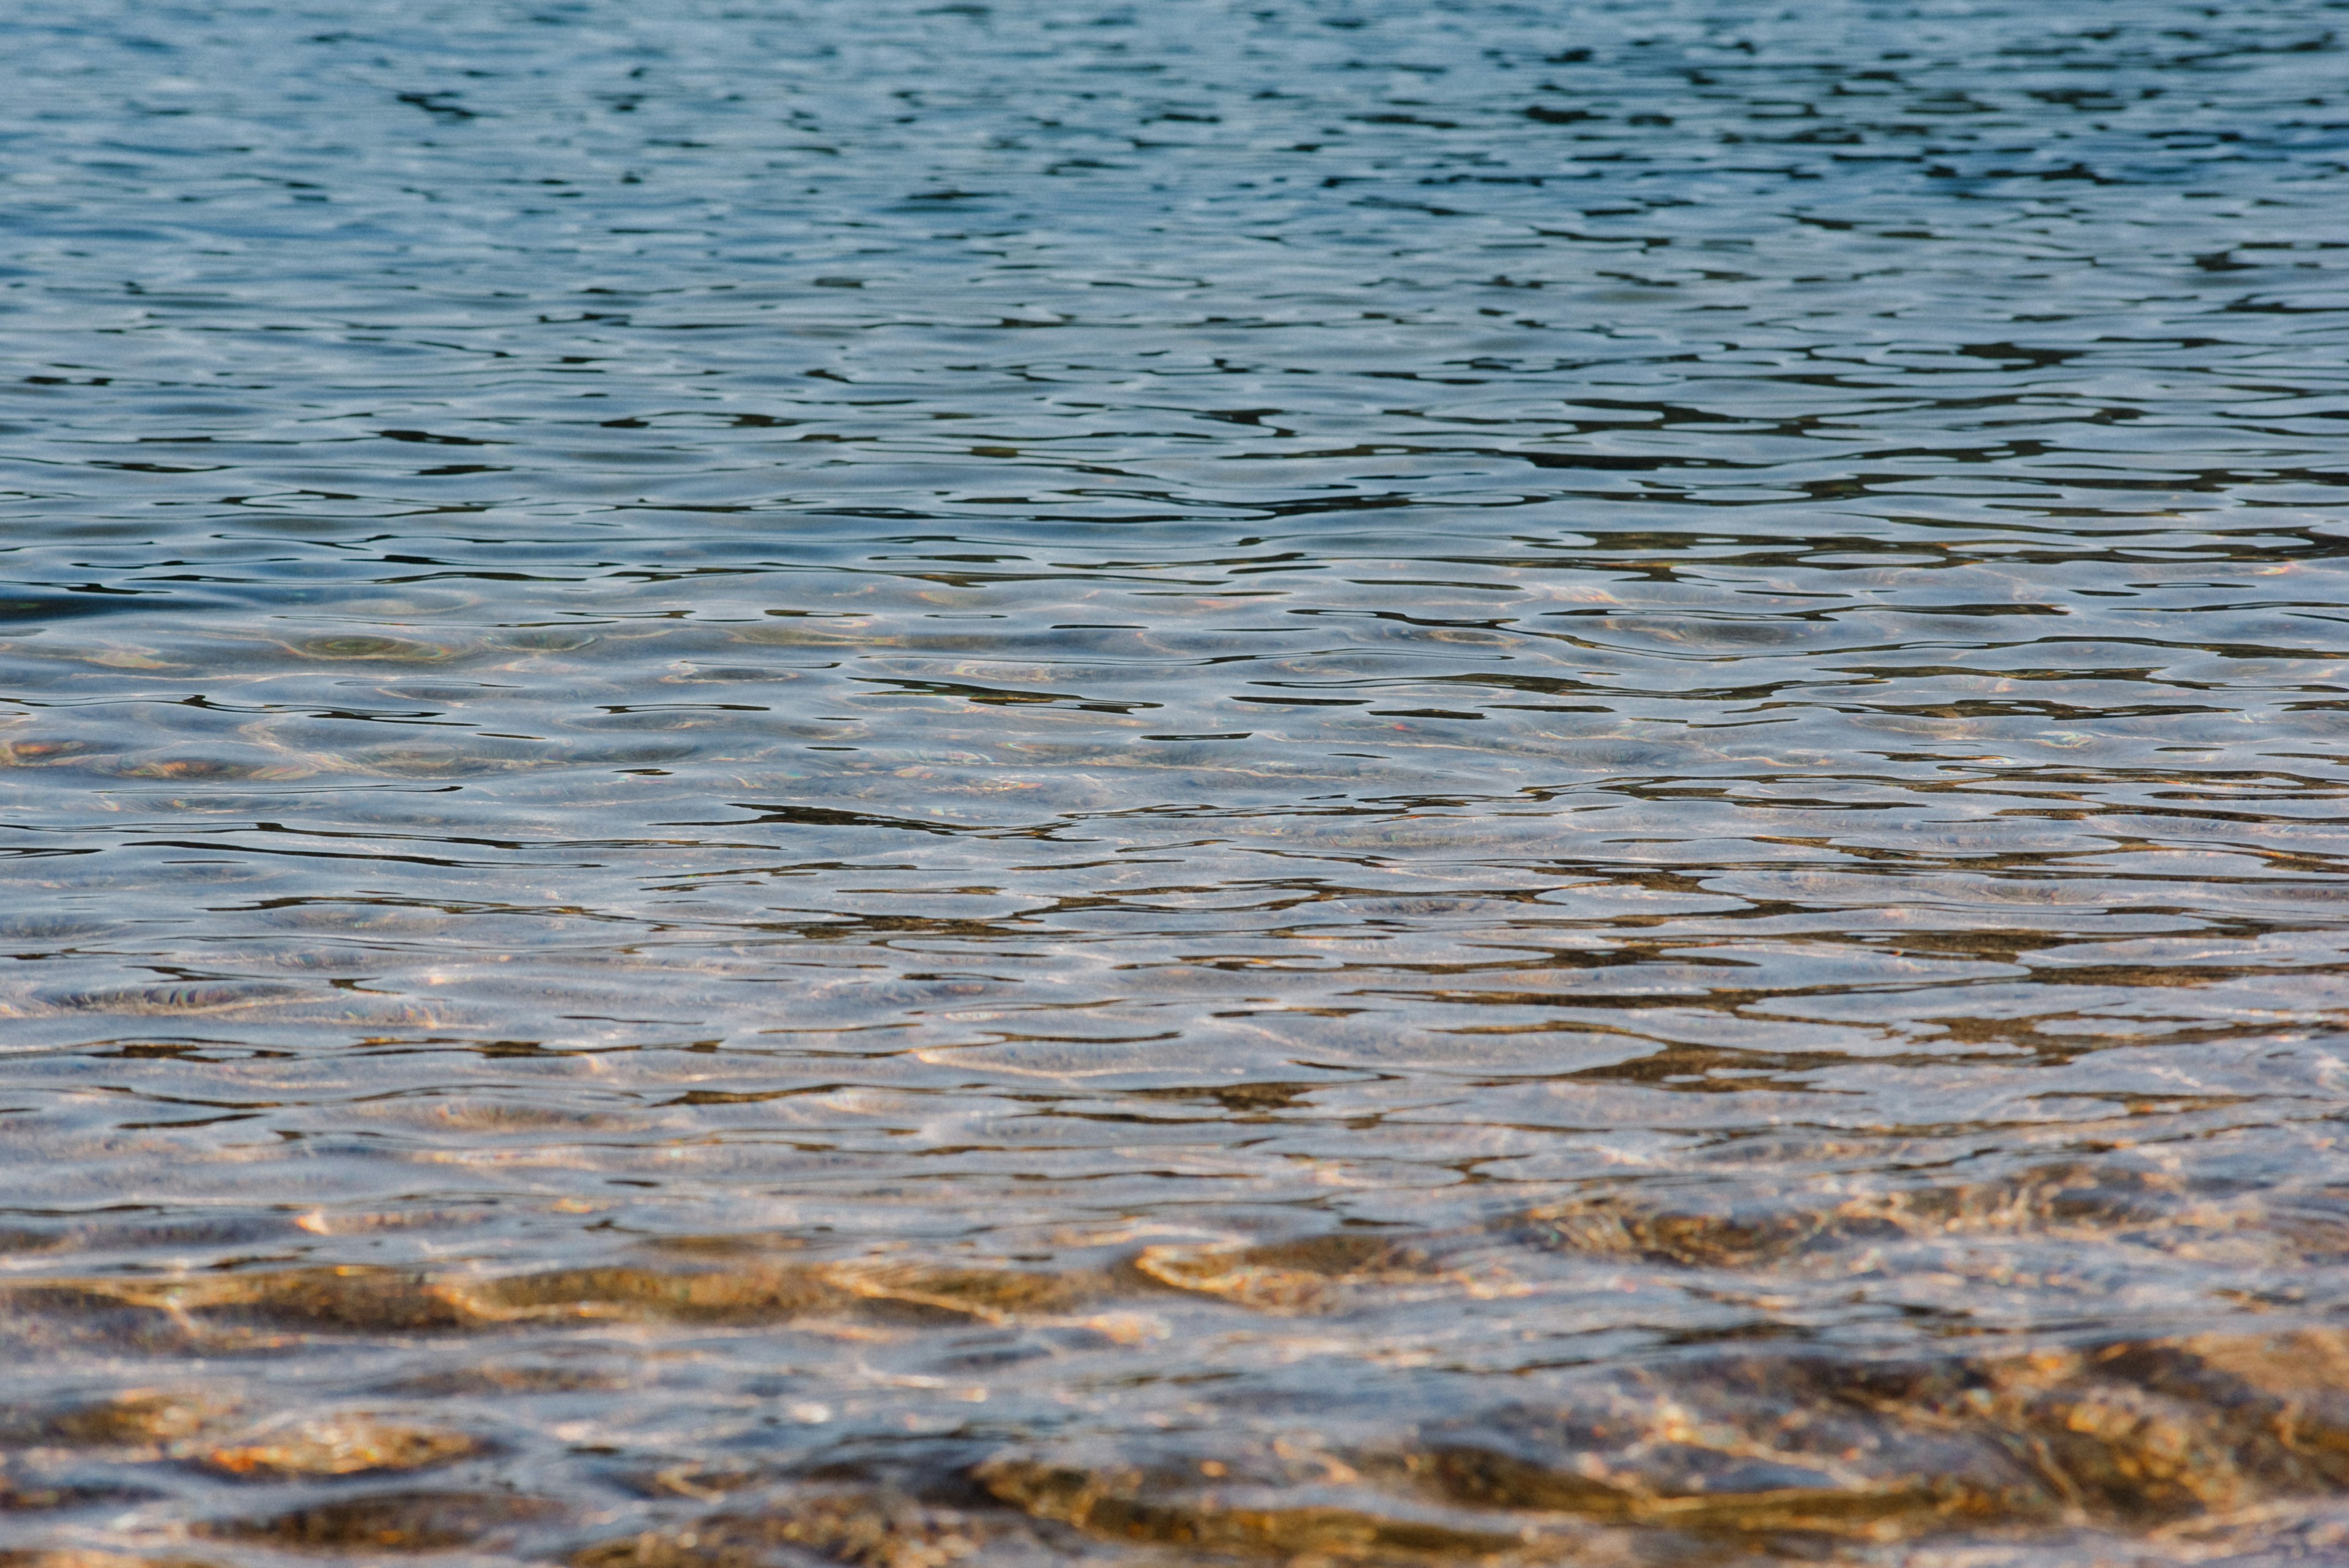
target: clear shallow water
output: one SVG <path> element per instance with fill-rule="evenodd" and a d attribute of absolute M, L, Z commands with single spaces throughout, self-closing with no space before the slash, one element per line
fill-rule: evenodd
<path fill-rule="evenodd" d="M 2337 6 L 1553 6 L 1364 5 L 11 8 L 0 418 L 5 1421 L 0 1534 L 20 1565 L 447 1557 L 640 1568 L 785 1563 L 2007 1563 L 2340 1561 L 2349 1551 L 2349 1162 L 2343 1158 L 2344 571 L 2344 12 Z"/>

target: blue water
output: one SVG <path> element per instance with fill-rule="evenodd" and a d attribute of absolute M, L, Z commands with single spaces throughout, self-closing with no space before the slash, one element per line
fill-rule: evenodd
<path fill-rule="evenodd" d="M 20 1568 L 407 1554 L 596 1568 L 1231 1559 L 1328 1563 L 2339 1562 L 2349 1548 L 2348 998 L 2349 645 L 2349 6 L 1505 3 L 143 5 L 19 0 L 0 24 L 0 1555 Z"/>

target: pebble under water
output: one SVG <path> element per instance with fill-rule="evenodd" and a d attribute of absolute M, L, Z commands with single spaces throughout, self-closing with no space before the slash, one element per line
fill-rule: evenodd
<path fill-rule="evenodd" d="M 18 0 L 0 15 L 0 1568 L 270 1568 L 382 1562 L 616 1568 L 1359 1568 L 2349 1563 L 2349 7 L 2339 0 L 1550 3 L 1433 0 Z"/>

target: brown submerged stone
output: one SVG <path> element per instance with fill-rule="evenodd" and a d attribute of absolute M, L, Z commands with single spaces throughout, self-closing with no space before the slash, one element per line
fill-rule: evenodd
<path fill-rule="evenodd" d="M 466 1282 L 449 1287 L 480 1322 L 574 1318 L 620 1318 L 713 1324 L 772 1323 L 842 1307 L 846 1298 L 813 1270 L 798 1265 L 752 1264 L 730 1269 L 679 1271 L 622 1265 L 565 1270 Z"/>
<path fill-rule="evenodd" d="M 1154 1283 L 1186 1292 L 1210 1295 L 1260 1311 L 1288 1315 L 1326 1310 L 1339 1303 L 1346 1285 L 1429 1278 L 1436 1272 L 1424 1253 L 1385 1238 L 1336 1234 L 1247 1247 L 1156 1246 L 1144 1248 L 1133 1261 L 1133 1269 Z"/>
<path fill-rule="evenodd" d="M 647 1532 L 590 1545 L 569 1557 L 570 1568 L 785 1568 L 812 1554 L 860 1568 L 940 1568 L 975 1555 L 995 1531 L 967 1515 L 884 1494 L 852 1492 L 818 1494 L 791 1500 L 765 1511 L 719 1514 L 669 1532 Z"/>
<path fill-rule="evenodd" d="M 1201 1486 L 1196 1477 L 1180 1478 L 1134 1466 L 1087 1467 L 1007 1455 L 978 1466 L 974 1476 L 996 1499 L 1040 1518 L 1061 1522 L 1107 1540 L 1240 1555 L 1379 1561 L 1490 1556 L 1524 1550 L 1528 1540 L 1517 1532 L 1481 1531 L 1341 1504 L 1281 1501 L 1267 1488 Z"/>
<path fill-rule="evenodd" d="M 1562 1411 L 1512 1408 L 1431 1430 L 1402 1462 L 1406 1473 L 1454 1501 L 1485 1507 L 1563 1512 L 1599 1521 L 1714 1532 L 1810 1532 L 1880 1536 L 1905 1533 L 1958 1521 L 2045 1516 L 2054 1506 L 2030 1469 L 1999 1450 L 1816 1409 L 1721 1391 L 1701 1405 L 1678 1385 L 1628 1373 L 1607 1381 Z"/>
<path fill-rule="evenodd" d="M 1456 1502 L 1493 1508 L 1561 1511 L 1600 1520 L 1730 1532 L 1802 1531 L 1889 1539 L 1962 1525 L 2042 1522 L 2070 1517 L 2145 1526 L 2333 1492 L 2349 1485 L 2349 1337 L 2331 1330 L 2297 1330 L 2269 1335 L 2209 1334 L 1992 1357 L 1874 1362 L 1812 1355 L 1718 1356 L 1591 1376 L 1578 1395 L 1550 1409 L 1519 1406 L 1428 1428 L 1400 1463 L 1404 1473 Z"/>
<path fill-rule="evenodd" d="M 1841 1194 L 1814 1189 L 1725 1196 L 1716 1201 L 1674 1204 L 1665 1194 L 1627 1190 L 1599 1191 L 1526 1211 L 1503 1223 L 1501 1229 L 1557 1250 L 1702 1268 L 1762 1268 L 1850 1248 L 1907 1239 L 2038 1235 L 2082 1237 L 2175 1232 L 2181 1240 L 2249 1229 L 2251 1217 L 2237 1207 L 2199 1197 L 2174 1177 L 2132 1167 L 2079 1161 L 2050 1164 L 1994 1179 Z M 2278 1246 L 2302 1250 L 2282 1228 L 2262 1231 Z"/>
<path fill-rule="evenodd" d="M 42 1318 L 64 1326 L 77 1339 L 141 1350 L 177 1349 L 185 1347 L 191 1327 L 183 1318 L 160 1306 L 124 1298 L 100 1282 L 49 1280 L 0 1286 L 0 1314 Z"/>
<path fill-rule="evenodd" d="M 0 1477 L 0 1512 L 55 1511 L 103 1504 L 121 1504 L 150 1500 L 158 1494 L 141 1488 L 111 1484 L 83 1484 L 29 1482 L 13 1478 Z"/>
<path fill-rule="evenodd" d="M 1090 1303 L 1104 1291 L 1107 1281 L 1092 1274 L 1059 1274 L 988 1269 L 945 1269 L 884 1259 L 828 1265 L 822 1272 L 825 1282 L 861 1299 L 957 1318 L 1000 1323 L 1022 1314 L 1054 1314 L 1074 1310 Z"/>
<path fill-rule="evenodd" d="M 469 1307 L 485 1320 L 572 1316 L 609 1316 L 710 1324 L 759 1324 L 873 1308 L 998 1323 L 1019 1314 L 1061 1312 L 1088 1300 L 1095 1286 L 1090 1279 L 1001 1270 L 941 1268 L 911 1261 L 875 1259 L 816 1264 L 750 1262 L 720 1269 L 664 1270 L 623 1265 L 522 1275 L 450 1287 Z"/>
<path fill-rule="evenodd" d="M 340 1499 L 259 1519 L 200 1521 L 191 1530 L 199 1538 L 245 1542 L 293 1551 L 341 1552 L 425 1552 L 471 1545 L 508 1527 L 555 1518 L 564 1511 L 550 1501 L 500 1492 L 447 1491 L 402 1491 Z"/>
<path fill-rule="evenodd" d="M 1800 1251 L 1818 1241 L 1828 1229 L 1822 1217 L 1796 1212 L 1685 1212 L 1659 1208 L 1640 1197 L 1603 1194 L 1530 1211 L 1517 1223 L 1545 1245 L 1576 1252 L 1640 1257 L 1649 1261 L 1698 1267 L 1750 1267 L 1776 1261 Z"/>
<path fill-rule="evenodd" d="M 469 1314 L 428 1275 L 414 1270 L 346 1265 L 214 1275 L 165 1281 L 140 1278 L 55 1282 L 8 1294 L 8 1303 L 52 1311 L 71 1309 L 67 1297 L 100 1303 L 151 1309 L 216 1326 L 243 1324 L 379 1333 L 454 1328 L 466 1324 Z"/>
<path fill-rule="evenodd" d="M 484 1444 L 461 1432 L 396 1425 L 361 1414 L 313 1420 L 243 1443 L 214 1448 L 202 1454 L 197 1462 L 212 1471 L 243 1479 L 268 1480 L 412 1471 L 446 1465 L 483 1452 Z"/>
<path fill-rule="evenodd" d="M 67 1447 L 145 1447 L 191 1438 L 231 1414 L 235 1407 L 226 1400 L 200 1393 L 132 1389 L 106 1400 L 55 1412 L 35 1422 L 39 1440 Z"/>
<path fill-rule="evenodd" d="M 0 1292 L 0 1307 L 76 1317 L 130 1309 L 151 1313 L 182 1337 L 189 1328 L 227 1332 L 256 1328 L 369 1334 L 399 1334 L 477 1329 L 514 1323 L 611 1319 L 705 1324 L 761 1324 L 859 1311 L 1000 1323 L 1019 1314 L 1060 1313 L 1092 1300 L 1108 1287 L 1103 1276 L 938 1266 L 910 1260 L 866 1259 L 812 1264 L 721 1255 L 722 1261 L 667 1268 L 625 1263 L 504 1276 L 435 1275 L 414 1270 L 343 1265 L 166 1280 L 138 1278 L 43 1282 Z"/>

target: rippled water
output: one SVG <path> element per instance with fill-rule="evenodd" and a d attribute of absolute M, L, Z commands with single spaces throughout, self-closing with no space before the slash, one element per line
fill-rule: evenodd
<path fill-rule="evenodd" d="M 0 213 L 1 1107 L 0 1562 L 19 1568 L 397 1557 L 606 1568 L 1020 1564 L 2349 1562 L 2349 13 L 2337 2 L 1744 5 L 1340 0 L 196 5 L 22 0 L 1 15 Z"/>

